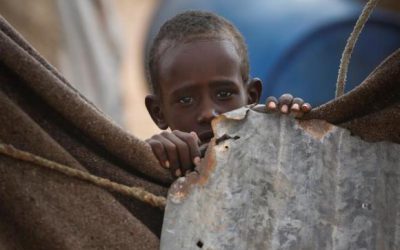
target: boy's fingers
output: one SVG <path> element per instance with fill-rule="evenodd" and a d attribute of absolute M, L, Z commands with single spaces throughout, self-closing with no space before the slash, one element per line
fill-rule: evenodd
<path fill-rule="evenodd" d="M 152 138 L 158 141 L 162 144 L 168 159 L 167 159 L 169 163 L 171 171 L 173 171 L 174 168 L 179 167 L 179 161 L 177 149 L 176 145 L 175 145 L 169 140 L 163 136 L 161 135 L 156 135 Z"/>
<path fill-rule="evenodd" d="M 181 173 L 185 173 L 187 169 L 188 170 L 191 169 L 192 165 L 192 161 L 190 157 L 190 152 L 188 144 L 183 140 L 178 137 L 175 133 L 163 132 L 162 135 L 170 141 L 176 146 L 176 151 L 179 159 L 177 167 L 181 169 Z M 189 134 L 187 135 L 191 137 Z"/>
<path fill-rule="evenodd" d="M 162 167 L 169 168 L 170 166 L 170 164 L 167 158 L 167 156 L 164 148 L 161 142 L 158 141 L 153 139 L 149 139 L 145 141 L 150 145 L 150 146 L 157 159 L 158 159 Z"/>
<path fill-rule="evenodd" d="M 301 106 L 302 106 L 304 102 L 303 99 L 299 98 L 296 97 L 295 99 L 294 97 L 290 110 L 291 115 L 295 117 L 301 117 L 303 114 L 301 110 Z"/>
<path fill-rule="evenodd" d="M 300 98 L 297 97 L 293 99 L 292 103 L 291 110 L 298 111 L 302 110 L 301 109 L 301 107 L 304 103 L 304 100 Z"/>
<path fill-rule="evenodd" d="M 202 143 L 196 132 L 193 131 L 189 133 L 194 137 L 196 142 L 197 142 L 197 146 L 195 150 L 196 151 L 192 153 L 193 162 L 195 166 L 199 165 L 200 163 L 201 158 L 202 154 L 200 147 L 202 144 Z M 199 155 L 196 154 L 199 153 Z M 193 157 L 194 155 L 194 159 Z"/>
<path fill-rule="evenodd" d="M 267 112 L 275 112 L 277 110 L 278 106 L 278 100 L 273 96 L 269 96 L 266 100 L 265 107 Z"/>
<path fill-rule="evenodd" d="M 191 136 L 192 134 L 192 136 L 198 144 L 199 145 L 201 145 L 201 141 L 196 132 L 193 131 L 189 133 Z"/>
<path fill-rule="evenodd" d="M 301 110 L 303 113 L 306 113 L 310 112 L 312 108 L 311 104 L 307 103 L 304 103 L 303 105 L 302 103 Z"/>
<path fill-rule="evenodd" d="M 286 114 L 290 112 L 290 108 L 293 100 L 293 96 L 290 94 L 283 94 L 279 99 L 279 109 L 281 113 Z"/>
<path fill-rule="evenodd" d="M 175 176 L 177 177 L 181 177 L 182 176 L 182 172 L 180 168 L 177 168 L 174 173 Z"/>
<path fill-rule="evenodd" d="M 162 135 L 156 135 L 157 139 L 161 142 L 164 148 L 166 154 L 168 158 L 169 169 L 172 176 L 175 177 L 180 177 L 181 173 L 179 167 L 179 162 L 177 149 L 175 145 Z"/>
<path fill-rule="evenodd" d="M 189 158 L 190 157 L 192 165 L 193 164 L 195 164 L 195 160 L 196 162 L 200 160 L 200 155 L 201 155 L 199 147 L 200 141 L 198 138 L 196 133 L 195 132 L 187 133 L 180 131 L 176 130 L 172 132 L 187 144 L 190 152 Z"/>

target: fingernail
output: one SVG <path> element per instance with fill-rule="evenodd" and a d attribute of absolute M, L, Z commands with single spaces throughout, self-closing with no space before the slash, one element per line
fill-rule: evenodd
<path fill-rule="evenodd" d="M 282 105 L 281 110 L 282 113 L 288 113 L 288 107 L 285 103 L 285 105 Z"/>
<path fill-rule="evenodd" d="M 199 141 L 199 137 L 197 136 L 196 132 L 193 131 L 189 133 L 195 138 L 195 139 Z"/>
<path fill-rule="evenodd" d="M 291 109 L 295 111 L 300 111 L 300 107 L 298 103 L 296 103 L 292 105 Z"/>
<path fill-rule="evenodd" d="M 268 109 L 274 110 L 275 108 L 276 110 L 276 106 L 277 106 L 275 102 L 269 102 L 268 105 Z"/>
<path fill-rule="evenodd" d="M 309 111 L 310 108 L 309 105 L 305 104 L 303 104 L 301 108 L 303 112 L 304 111 Z"/>
<path fill-rule="evenodd" d="M 165 162 L 165 166 L 166 168 L 170 168 L 170 164 L 168 160 L 166 161 Z"/>
<path fill-rule="evenodd" d="M 181 175 L 181 171 L 182 170 L 178 169 L 175 171 L 175 175 L 178 177 L 182 176 Z"/>
<path fill-rule="evenodd" d="M 195 157 L 193 161 L 194 165 L 197 165 L 195 166 L 199 165 L 201 160 L 200 161 L 200 157 L 196 156 L 198 157 Z"/>

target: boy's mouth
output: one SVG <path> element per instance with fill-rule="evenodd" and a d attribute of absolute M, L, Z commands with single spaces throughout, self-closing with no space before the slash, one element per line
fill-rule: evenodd
<path fill-rule="evenodd" d="M 198 135 L 201 142 L 201 144 L 208 143 L 211 139 L 212 137 L 213 139 L 214 135 L 212 131 L 203 131 L 205 132 L 200 132 Z"/>

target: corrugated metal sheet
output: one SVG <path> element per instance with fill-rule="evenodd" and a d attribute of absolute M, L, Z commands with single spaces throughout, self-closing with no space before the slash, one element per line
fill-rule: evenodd
<path fill-rule="evenodd" d="M 353 135 L 348 131 L 319 120 L 299 121 L 289 117 L 274 115 L 267 115 L 243 108 L 243 120 L 234 119 L 240 116 L 236 110 L 232 120 L 229 114 L 214 121 L 216 139 L 224 136 L 225 140 L 214 139 L 213 144 L 208 150 L 199 172 L 180 179 L 171 188 L 165 215 L 160 249 L 375 249 L 400 249 L 400 145 L 388 142 L 368 143 Z"/>

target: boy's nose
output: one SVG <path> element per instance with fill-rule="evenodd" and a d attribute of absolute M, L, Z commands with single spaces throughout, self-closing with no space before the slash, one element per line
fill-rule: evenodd
<path fill-rule="evenodd" d="M 214 107 L 210 107 L 210 108 L 203 109 L 203 110 L 200 114 L 198 118 L 198 122 L 201 123 L 210 123 L 212 119 L 219 115 L 215 108 Z"/>

